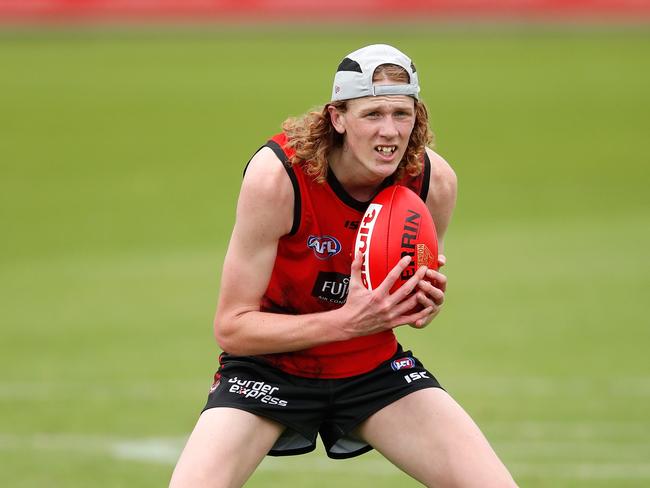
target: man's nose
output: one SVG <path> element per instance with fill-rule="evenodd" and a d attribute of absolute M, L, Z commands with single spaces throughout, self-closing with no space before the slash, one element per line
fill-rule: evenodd
<path fill-rule="evenodd" d="M 382 123 L 380 127 L 380 136 L 387 138 L 391 138 L 396 137 L 399 133 L 397 129 L 396 125 L 391 116 L 383 118 Z"/>

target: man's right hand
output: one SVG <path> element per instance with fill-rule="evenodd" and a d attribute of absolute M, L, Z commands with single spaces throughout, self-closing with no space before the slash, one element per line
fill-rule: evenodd
<path fill-rule="evenodd" d="M 348 319 L 345 323 L 346 331 L 351 337 L 368 335 L 392 329 L 401 325 L 410 324 L 424 324 L 429 322 L 438 311 L 439 307 L 444 299 L 444 291 L 431 285 L 428 280 L 447 280 L 442 274 L 423 266 L 418 269 L 414 275 L 391 295 L 390 290 L 410 263 L 412 258 L 408 256 L 403 257 L 388 274 L 382 283 L 374 290 L 366 289 L 361 280 L 361 270 L 363 255 L 359 252 L 352 263 L 350 285 L 347 300 L 341 311 L 346 313 Z"/>

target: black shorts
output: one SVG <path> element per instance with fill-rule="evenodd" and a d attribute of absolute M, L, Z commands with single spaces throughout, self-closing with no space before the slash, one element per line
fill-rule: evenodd
<path fill-rule="evenodd" d="M 335 459 L 354 457 L 373 449 L 366 442 L 354 436 L 352 431 L 372 414 L 395 401 L 417 390 L 434 387 L 442 388 L 438 382 L 409 351 L 403 352 L 400 346 L 395 355 L 368 373 L 348 378 L 336 379 L 316 379 L 300 377 L 288 374 L 254 357 L 224 355 L 204 410 L 217 407 L 229 407 L 241 409 L 276 421 L 287 427 L 268 454 L 274 456 L 302 454 L 316 449 L 316 434 L 320 434 L 328 456 Z"/>

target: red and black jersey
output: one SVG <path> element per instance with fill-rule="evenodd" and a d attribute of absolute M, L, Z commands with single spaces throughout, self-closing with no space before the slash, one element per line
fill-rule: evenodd
<path fill-rule="evenodd" d="M 305 314 L 330 310 L 343 306 L 347 296 L 357 228 L 369 203 L 356 200 L 347 193 L 330 168 L 326 182 L 318 183 L 304 171 L 304 164 L 291 165 L 289 159 L 295 152 L 286 146 L 287 139 L 284 133 L 273 137 L 265 146 L 271 148 L 283 164 L 291 180 L 294 191 L 294 219 L 291 231 L 279 240 L 276 259 L 268 287 L 261 301 L 261 311 L 286 314 Z M 332 378 L 350 377 L 370 371 L 393 355 L 398 347 L 393 330 L 381 333 L 323 345 L 296 352 L 269 354 L 261 357 L 289 374 L 305 377 Z M 429 157 L 425 155 L 424 168 L 420 175 L 413 177 L 407 175 L 396 183 L 409 187 L 425 201 L 428 192 L 430 168 Z M 383 186 L 394 183 L 388 179 Z"/>

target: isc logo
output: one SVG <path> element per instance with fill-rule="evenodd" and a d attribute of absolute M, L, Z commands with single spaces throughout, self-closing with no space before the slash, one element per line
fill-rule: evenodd
<path fill-rule="evenodd" d="M 415 360 L 409 357 L 405 357 L 392 361 L 391 367 L 394 371 L 398 371 L 404 369 L 412 369 L 415 365 Z"/>
<path fill-rule="evenodd" d="M 320 236 L 310 235 L 307 240 L 307 246 L 313 250 L 318 259 L 325 260 L 337 254 L 341 251 L 341 244 L 335 237 L 327 235 Z"/>
<path fill-rule="evenodd" d="M 426 372 L 413 372 L 403 376 L 407 383 L 409 383 L 424 378 L 429 378 Z"/>

